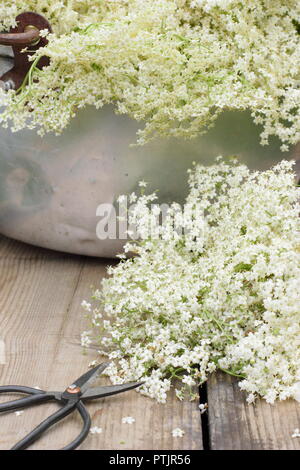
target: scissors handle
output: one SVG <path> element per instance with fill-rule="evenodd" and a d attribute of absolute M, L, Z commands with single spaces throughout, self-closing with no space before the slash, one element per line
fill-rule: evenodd
<path fill-rule="evenodd" d="M 71 413 L 74 409 L 78 410 L 82 418 L 83 422 L 83 426 L 82 430 L 76 439 L 74 440 L 68 445 L 60 450 L 73 450 L 81 444 L 88 434 L 90 429 L 91 424 L 91 420 L 90 416 L 85 407 L 81 401 L 77 402 L 69 402 L 62 408 L 50 416 L 39 425 L 30 433 L 26 436 L 14 446 L 11 450 L 25 450 L 32 444 L 41 437 L 42 434 L 55 424 L 63 419 Z"/>
<path fill-rule="evenodd" d="M 38 395 L 45 392 L 42 390 L 34 388 L 22 386 L 0 386 L 0 393 L 19 393 L 31 395 Z"/>
<path fill-rule="evenodd" d="M 4 387 L 0 387 L 0 393 L 20 393 L 29 394 L 30 396 L 23 398 L 3 403 L 0 404 L 0 413 L 5 412 L 17 410 L 23 408 L 32 406 L 40 403 L 44 403 L 54 398 L 53 394 L 49 394 L 43 391 L 27 387 L 13 386 L 8 386 Z"/>
<path fill-rule="evenodd" d="M 47 394 L 43 394 L 41 393 L 40 395 L 36 395 L 8 402 L 1 404 L 0 405 L 0 413 L 5 412 L 12 411 L 24 408 L 31 407 L 31 406 L 47 402 L 51 400 L 53 400 L 53 396 Z"/>
<path fill-rule="evenodd" d="M 47 430 L 52 426 L 58 422 L 63 419 L 71 413 L 75 407 L 74 403 L 69 403 L 46 419 L 31 432 L 15 445 L 11 450 L 22 450 L 26 449 L 33 443 Z"/>
<path fill-rule="evenodd" d="M 77 409 L 80 414 L 83 421 L 83 426 L 82 430 L 76 439 L 75 439 L 68 445 L 62 449 L 60 450 L 73 450 L 77 448 L 85 439 L 89 433 L 91 426 L 91 419 L 89 414 L 86 408 L 83 403 L 79 401 L 76 406 Z"/>

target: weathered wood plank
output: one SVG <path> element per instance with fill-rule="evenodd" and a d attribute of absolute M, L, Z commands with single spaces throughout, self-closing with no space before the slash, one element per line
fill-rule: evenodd
<path fill-rule="evenodd" d="M 6 365 L 0 365 L 0 384 L 21 384 L 35 386 L 46 389 L 64 389 L 66 385 L 86 370 L 90 361 L 96 358 L 96 350 L 90 350 L 87 355 L 83 355 L 80 343 L 80 334 L 86 325 L 80 304 L 83 298 L 89 299 L 91 285 L 99 285 L 106 271 L 106 262 L 97 259 L 59 255 L 5 239 L 0 239 L 0 338 L 6 342 Z M 88 404 L 93 420 L 93 425 L 103 428 L 102 434 L 90 435 L 88 439 L 80 448 L 84 449 L 202 449 L 201 423 L 197 403 L 180 402 L 172 396 L 167 405 L 161 405 L 133 391 L 122 395 Z M 25 411 L 20 417 L 13 414 L 0 415 L 0 449 L 7 449 L 49 414 L 56 409 L 56 405 L 44 405 Z M 72 440 L 79 431 L 81 426 L 80 418 L 75 415 L 65 419 L 64 426 L 56 425 L 44 438 L 31 448 L 48 449 L 59 448 Z M 180 427 L 186 431 L 184 438 L 173 438 L 171 432 L 174 427 Z M 121 423 L 123 416 L 133 416 L 137 421 L 131 425 Z"/>
<path fill-rule="evenodd" d="M 300 438 L 292 438 L 293 430 L 300 427 L 300 404 L 292 400 L 270 405 L 260 399 L 253 405 L 247 405 L 245 398 L 245 394 L 239 390 L 237 380 L 223 373 L 217 373 L 208 381 L 208 406 L 210 445 L 213 450 L 282 450 L 300 450 Z"/>
<path fill-rule="evenodd" d="M 55 352 L 60 346 L 60 342 L 63 341 L 61 333 L 68 309 L 70 303 L 74 293 L 74 287 L 77 283 L 81 265 L 80 261 L 74 261 L 66 263 L 62 260 L 29 259 L 30 257 L 18 260 L 5 258 L 0 260 L 0 271 L 1 275 L 0 292 L 1 338 L 5 342 L 6 354 L 6 364 L 0 367 L 0 378 L 1 384 L 20 384 L 44 387 L 50 387 L 48 375 L 53 365 Z M 12 414 L 1 416 L 1 428 L 6 430 L 5 434 L 0 433 L 0 448 L 9 448 L 14 442 L 18 440 L 40 420 L 44 419 L 46 410 L 40 407 L 32 411 L 25 411 L 22 416 L 17 417 Z"/>
<path fill-rule="evenodd" d="M 71 255 L 55 251 L 33 246 L 28 244 L 18 242 L 18 241 L 8 238 L 0 234 L 0 259 L 8 258 L 11 259 L 20 259 L 55 258 L 60 258 L 58 259 L 66 258 L 70 258 Z M 77 257 L 80 258 L 80 256 Z"/>

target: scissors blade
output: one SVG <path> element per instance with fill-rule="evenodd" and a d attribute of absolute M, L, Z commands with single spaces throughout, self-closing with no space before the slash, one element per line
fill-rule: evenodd
<path fill-rule="evenodd" d="M 80 388 L 83 395 L 85 391 L 87 391 L 90 386 L 105 369 L 109 364 L 109 362 L 105 362 L 95 367 L 84 374 L 75 381 L 72 385 L 73 385 Z"/>
<path fill-rule="evenodd" d="M 93 399 L 100 398 L 117 394 L 131 390 L 143 385 L 143 382 L 132 382 L 124 384 L 109 386 L 105 386 L 97 387 L 87 390 L 81 397 L 81 399 Z"/>

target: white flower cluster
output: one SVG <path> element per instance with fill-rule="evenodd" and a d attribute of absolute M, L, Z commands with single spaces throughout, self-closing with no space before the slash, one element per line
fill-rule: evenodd
<path fill-rule="evenodd" d="M 108 319 L 97 327 L 97 333 L 102 349 L 113 362 L 107 369 L 113 383 L 142 379 L 145 383 L 139 391 L 164 403 L 173 378 L 181 380 L 183 388 L 175 391 L 180 400 L 188 390 L 193 394 L 193 386 L 205 381 L 211 372 L 220 369 L 241 378 L 240 387 L 248 392 L 250 402 L 259 394 L 271 403 L 277 398 L 282 400 L 291 397 L 299 399 L 300 371 L 300 188 L 296 186 L 292 163 L 284 161 L 268 171 L 252 172 L 245 166 L 232 161 L 221 161 L 211 167 L 195 166 L 189 177 L 190 190 L 186 205 L 189 215 L 186 219 L 189 229 L 183 234 L 178 233 L 173 217 L 167 218 L 160 229 L 160 236 L 148 237 L 148 227 L 154 223 L 148 205 L 153 203 L 156 195 L 141 195 L 131 216 L 141 240 L 126 244 L 125 251 L 135 252 L 137 256 L 121 260 L 117 266 L 109 268 L 110 277 L 103 281 L 102 289 L 94 293 L 95 310 L 98 324 L 99 309 L 103 309 Z M 176 204 L 169 209 L 173 216 Z M 199 207 L 204 215 L 200 216 Z"/>
<path fill-rule="evenodd" d="M 117 113 L 126 113 L 137 120 L 145 122 L 145 126 L 139 133 L 139 143 L 143 143 L 157 135 L 193 137 L 209 128 L 224 109 L 251 110 L 254 121 L 263 126 L 262 143 L 266 143 L 270 135 L 276 135 L 282 140 L 283 150 L 300 140 L 299 99 L 300 43 L 299 39 L 300 5 L 298 0 L 211 0 L 118 0 L 102 2 L 95 0 L 50 0 L 20 1 L 2 0 L 0 8 L 0 24 L 4 28 L 14 23 L 15 13 L 27 10 L 37 11 L 45 15 L 53 25 L 54 33 L 49 36 L 49 44 L 33 57 L 32 71 L 17 94 L 10 90 L 8 104 L 0 119 L 6 126 L 9 122 L 15 130 L 25 127 L 38 128 L 40 133 L 47 131 L 61 132 L 79 108 L 90 104 L 99 108 L 108 103 L 113 103 Z M 35 65 L 42 54 L 50 57 L 50 65 L 41 71 Z"/>

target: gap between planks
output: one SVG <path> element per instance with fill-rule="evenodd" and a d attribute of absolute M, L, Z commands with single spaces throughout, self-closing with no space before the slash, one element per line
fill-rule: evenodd
<path fill-rule="evenodd" d="M 246 394 L 239 389 L 237 380 L 227 374 L 219 372 L 210 377 L 207 385 L 208 401 L 208 417 L 210 444 L 211 450 L 300 450 L 300 438 L 292 438 L 293 430 L 300 427 L 300 404 L 294 400 L 288 400 L 271 405 L 260 399 L 254 404 L 248 405 L 246 401 Z"/>

